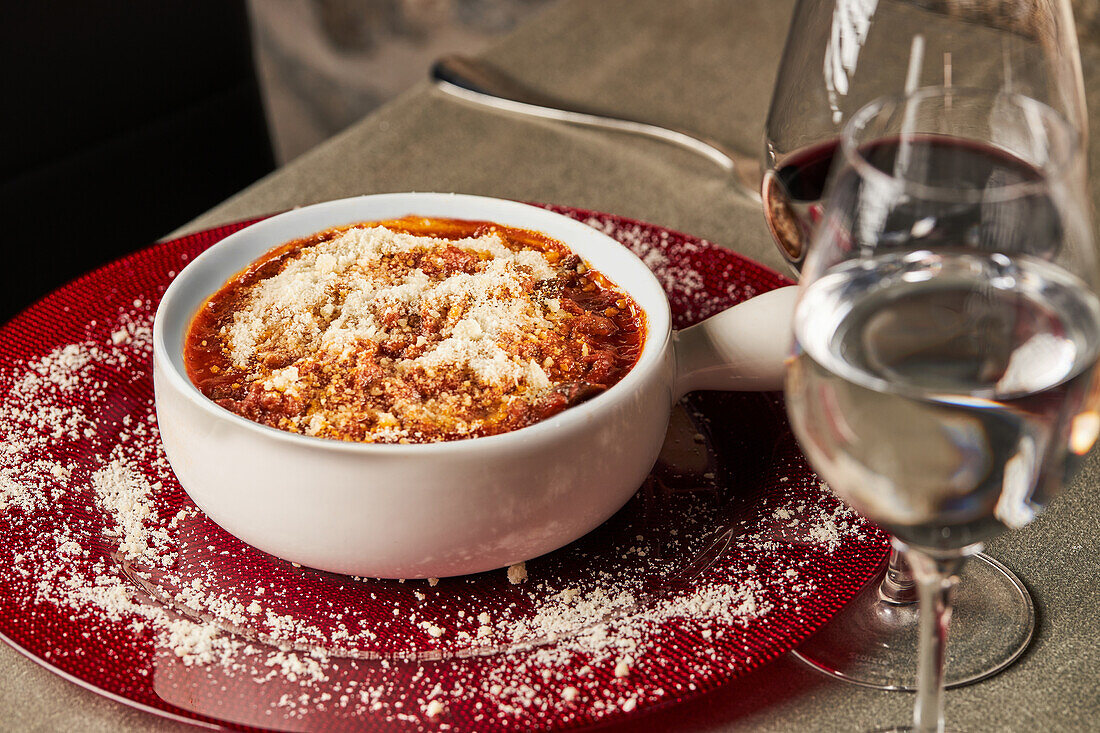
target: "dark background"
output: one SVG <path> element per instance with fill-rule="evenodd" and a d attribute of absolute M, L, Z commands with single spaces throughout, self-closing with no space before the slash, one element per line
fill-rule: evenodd
<path fill-rule="evenodd" d="M 101 2 L 51 1 L 43 3 L 0 2 L 0 93 L 2 98 L 0 165 L 5 260 L 0 283 L 0 323 L 52 289 L 101 264 L 156 241 L 267 173 L 320 143 L 425 78 L 434 58 L 448 52 L 473 53 L 555 0 L 105 0 Z"/>
<path fill-rule="evenodd" d="M 244 0 L 157 0 L 150 2 L 52 0 L 40 3 L 0 3 L 0 89 L 5 108 L 0 121 L 0 199 L 3 211 L 3 254 L 0 323 L 45 293 L 90 269 L 150 243 L 272 170 L 274 162 L 252 57 L 248 16 Z"/>

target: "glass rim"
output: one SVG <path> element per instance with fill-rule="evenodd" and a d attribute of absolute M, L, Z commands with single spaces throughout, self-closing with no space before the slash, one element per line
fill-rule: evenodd
<path fill-rule="evenodd" d="M 840 145 L 845 161 L 863 177 L 894 185 L 933 200 L 953 200 L 965 202 L 1006 200 L 1036 193 L 1049 186 L 1050 182 L 1068 175 L 1081 149 L 1081 135 L 1065 116 L 1045 103 L 1020 93 L 1000 90 L 996 91 L 972 87 L 957 87 L 933 86 L 921 88 L 909 94 L 887 95 L 877 98 L 860 108 L 842 128 Z M 913 100 L 937 97 L 972 97 L 983 96 L 993 99 L 1011 99 L 1019 108 L 1031 108 L 1066 132 L 1066 143 L 1063 150 L 1039 164 L 1023 161 L 1038 170 L 1041 175 L 1038 180 L 1020 181 L 978 190 L 967 190 L 956 187 L 932 185 L 892 174 L 875 165 L 859 149 L 870 140 L 857 143 L 856 137 L 865 130 L 869 122 L 889 107 L 898 108 Z M 1012 151 L 1006 148 L 1005 152 L 1023 160 Z M 937 133 L 921 133 L 933 136 Z"/>

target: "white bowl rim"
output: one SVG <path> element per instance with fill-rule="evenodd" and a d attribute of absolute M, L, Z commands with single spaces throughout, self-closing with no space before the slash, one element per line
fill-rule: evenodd
<path fill-rule="evenodd" d="M 584 422 L 594 415 L 631 396 L 650 370 L 659 368 L 661 356 L 670 346 L 672 332 L 670 307 L 663 289 L 653 273 L 629 248 L 587 224 L 550 210 L 517 201 L 456 193 L 408 192 L 402 193 L 370 194 L 321 202 L 280 213 L 245 227 L 217 242 L 188 263 L 172 281 L 164 292 L 154 318 L 153 331 L 154 364 L 163 364 L 161 372 L 176 390 L 205 412 L 264 438 L 316 450 L 368 454 L 423 456 L 482 449 L 506 449 L 540 442 L 574 422 Z M 450 441 L 405 444 L 346 441 L 291 433 L 247 419 L 217 404 L 204 395 L 185 374 L 180 373 L 170 355 L 165 341 L 163 312 L 167 312 L 180 291 L 187 271 L 237 235 L 261 227 L 274 229 L 282 222 L 318 208 L 368 199 L 403 201 L 411 198 L 426 204 L 443 200 L 465 202 L 472 206 L 501 206 L 539 218 L 543 218 L 587 236 L 605 240 L 633 261 L 661 297 L 652 309 L 628 291 L 646 314 L 646 339 L 642 353 L 627 374 L 607 391 L 581 404 L 566 409 L 548 418 L 522 428 L 498 434 Z M 619 288 L 615 274 L 599 269 L 602 274 Z M 291 240 L 274 238 L 268 250 Z M 539 231 L 538 225 L 504 224 Z M 468 220 L 482 220 L 475 209 Z M 418 214 L 412 211 L 390 217 Z M 223 282 L 236 273 L 227 273 Z"/>

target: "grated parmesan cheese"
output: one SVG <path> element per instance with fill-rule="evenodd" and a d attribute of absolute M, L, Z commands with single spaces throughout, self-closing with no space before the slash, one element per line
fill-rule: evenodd
<path fill-rule="evenodd" d="M 203 357 L 188 357 L 188 369 L 196 383 L 228 409 L 274 427 L 315 436 L 369 442 L 426 442 L 504 432 L 538 419 L 543 402 L 562 408 L 554 387 L 586 382 L 610 387 L 632 364 L 638 353 L 608 338 L 623 328 L 643 339 L 644 329 L 637 306 L 557 243 L 542 252 L 521 240 L 504 240 L 498 231 L 460 239 L 413 235 L 380 226 L 361 225 L 334 233 L 323 233 L 272 252 L 216 294 L 192 325 L 190 340 L 201 341 Z M 570 307 L 562 307 L 569 288 L 576 288 Z M 211 375 L 235 387 L 212 387 Z"/>
<path fill-rule="evenodd" d="M 507 570 L 508 581 L 513 585 L 522 583 L 526 581 L 528 577 L 524 561 L 511 565 Z"/>

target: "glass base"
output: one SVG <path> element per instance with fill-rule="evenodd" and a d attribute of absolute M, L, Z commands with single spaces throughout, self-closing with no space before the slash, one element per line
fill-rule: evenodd
<path fill-rule="evenodd" d="M 880 600 L 878 589 L 885 572 L 885 565 L 882 572 L 824 627 L 792 653 L 803 662 L 828 675 L 847 682 L 877 689 L 911 691 L 915 689 L 918 654 L 918 604 L 893 605 Z M 971 684 L 996 674 L 1014 662 L 1028 646 L 1035 629 L 1034 606 L 1030 595 L 1019 579 L 999 562 L 984 554 L 976 554 L 963 566 L 954 601 L 945 668 L 947 689 Z"/>

